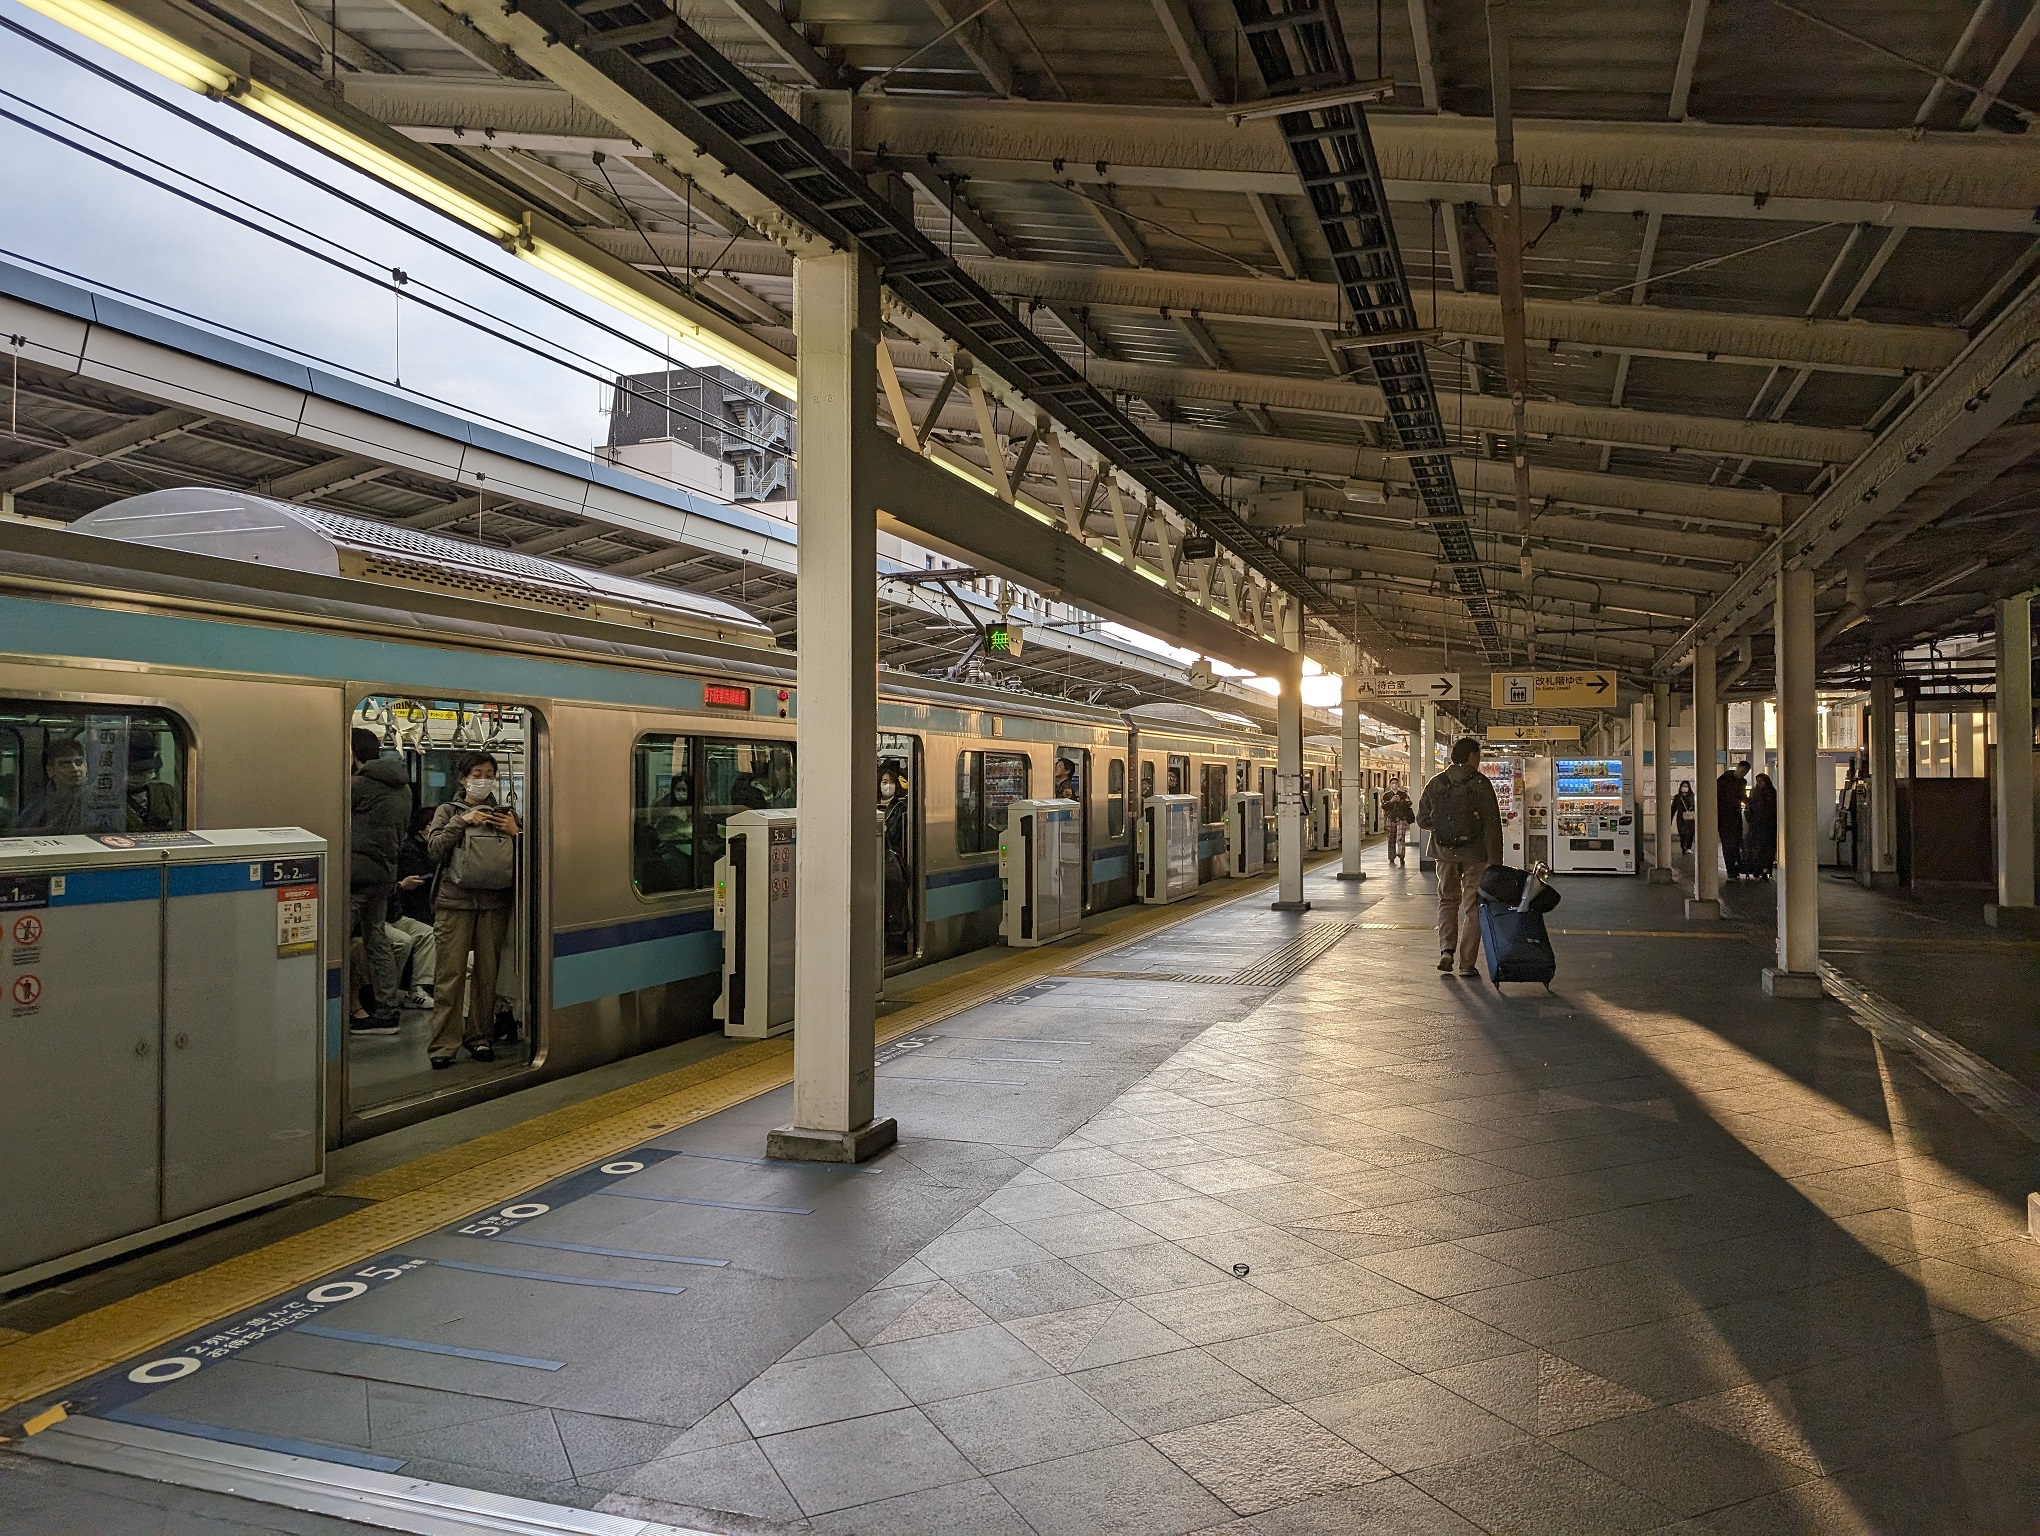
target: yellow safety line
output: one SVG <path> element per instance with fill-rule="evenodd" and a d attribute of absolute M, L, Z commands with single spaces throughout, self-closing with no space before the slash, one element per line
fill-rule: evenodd
<path fill-rule="evenodd" d="M 23 1337 L 0 1342 L 0 1412 L 45 1395 L 238 1311 L 432 1233 L 468 1215 L 500 1205 L 564 1173 L 784 1086 L 792 1080 L 792 1039 L 787 1036 L 737 1047 L 705 1060 L 356 1181 L 338 1191 L 377 1202 L 316 1227 Z M 936 983 L 907 996 L 919 999 L 879 1021 L 878 1040 L 895 1040 L 1083 962 L 1088 963 L 1143 937 L 1263 891 L 1273 877 L 1229 887 L 1223 898 L 1133 909 L 1099 926 L 1079 944 L 1012 952 L 951 983 Z"/>
<path fill-rule="evenodd" d="M 1602 936 L 1701 939 L 1714 940 L 1732 939 L 1740 940 L 1745 937 L 1739 930 L 1705 929 L 1670 930 L 1635 930 L 1600 928 L 1553 928 L 1550 932 L 1564 936 Z"/>

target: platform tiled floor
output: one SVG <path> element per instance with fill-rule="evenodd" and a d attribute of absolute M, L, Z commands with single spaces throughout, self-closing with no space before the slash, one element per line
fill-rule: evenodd
<path fill-rule="evenodd" d="M 1390 871 L 1356 891 L 1314 878 L 1318 914 L 1365 924 L 1250 1014 L 1215 1024 L 983 1202 L 616 1488 L 602 1508 L 744 1529 L 874 1533 L 2031 1532 L 2040 1522 L 2040 1252 L 2022 1234 L 2033 1149 L 1988 1126 L 1858 1029 L 1838 1006 L 1764 1000 L 1751 944 L 1677 915 L 1676 892 L 1574 880 L 1555 923 L 1563 972 L 1556 996 L 1442 978 L 1431 969 L 1427 881 Z M 1123 1009 L 1156 983 L 1067 982 Z"/>
<path fill-rule="evenodd" d="M 1684 921 L 1676 889 L 1575 878 L 1553 923 L 1562 972 L 1553 994 L 1438 975 L 1430 880 L 1376 859 L 1364 886 L 1313 875 L 1307 918 L 1245 904 L 1203 912 L 1179 927 L 887 1048 L 879 1088 L 904 1137 L 875 1179 L 736 1162 L 787 1109 L 774 1094 L 658 1139 L 684 1156 L 543 1219 L 549 1238 L 611 1245 L 578 1253 L 524 1247 L 515 1262 L 588 1277 L 572 1288 L 436 1268 L 348 1305 L 347 1327 L 566 1360 L 552 1373 L 285 1336 L 149 1399 L 155 1412 L 403 1457 L 406 1474 L 727 1533 L 1263 1533 L 2032 1533 L 2040 1524 L 2040 1251 L 2024 1235 L 2023 1195 L 2040 1180 L 2035 1147 L 1973 1113 L 1830 1004 L 1766 1000 L 1752 927 Z M 1280 986 L 1215 984 L 1307 930 L 1339 941 Z M 728 1268 L 686 1270 L 680 1296 L 586 1288 L 594 1280 L 677 1278 L 621 1249 L 721 1254 Z M 166 1530 L 240 1532 L 246 1511 L 143 1502 Z M 64 1502 L 65 1472 L 40 1489 L 37 1520 L 99 1511 Z M 435 1235 L 417 1252 L 473 1260 L 474 1240 Z M 2005 1010 L 2033 1004 L 1988 956 Z M 0 1460 L 0 1529 L 14 1506 Z"/>

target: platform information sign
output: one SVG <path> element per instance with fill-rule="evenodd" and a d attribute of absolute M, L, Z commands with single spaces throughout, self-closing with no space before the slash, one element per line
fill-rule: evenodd
<path fill-rule="evenodd" d="M 1496 673 L 1492 675 L 1492 708 L 1612 708 L 1616 701 L 1616 675 L 1613 671 L 1595 670 L 1578 672 Z"/>
<path fill-rule="evenodd" d="M 1459 674 L 1452 673 L 1405 675 L 1379 675 L 1353 679 L 1355 702 L 1448 702 L 1460 699 Z"/>
<path fill-rule="evenodd" d="M 1529 725 L 1498 725 L 1488 726 L 1485 738 L 1491 743 L 1534 742 L 1577 742 L 1580 737 L 1580 728 L 1577 724 Z"/>

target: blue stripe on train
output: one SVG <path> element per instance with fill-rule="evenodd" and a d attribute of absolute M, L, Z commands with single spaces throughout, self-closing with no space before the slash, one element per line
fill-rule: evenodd
<path fill-rule="evenodd" d="M 712 912 L 703 909 L 554 934 L 553 1005 L 559 1008 L 717 973 L 723 964 L 721 936 L 712 929 Z"/>
<path fill-rule="evenodd" d="M 925 910 L 926 919 L 931 922 L 957 918 L 1000 905 L 1003 899 L 1003 890 L 997 865 L 990 863 L 937 873 L 928 877 Z"/>

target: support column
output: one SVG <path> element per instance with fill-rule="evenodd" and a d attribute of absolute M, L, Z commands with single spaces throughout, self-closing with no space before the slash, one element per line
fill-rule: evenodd
<path fill-rule="evenodd" d="M 1673 830 L 1672 799 L 1672 697 L 1669 681 L 1660 680 L 1654 689 L 1652 730 L 1653 782 L 1655 799 L 1654 826 L 1656 853 L 1648 878 L 1652 884 L 1673 884 L 1677 882 L 1672 850 L 1677 838 Z"/>
<path fill-rule="evenodd" d="M 1340 767 L 1340 786 L 1341 866 L 1338 877 L 1342 881 L 1363 882 L 1366 876 L 1361 866 L 1367 800 L 1364 773 L 1360 766 L 1361 754 L 1360 712 L 1357 697 L 1358 684 L 1357 667 L 1349 665 L 1342 681 L 1342 713 Z"/>
<path fill-rule="evenodd" d="M 1309 911 L 1309 904 L 1303 898 L 1303 848 L 1305 823 L 1302 678 L 1302 604 L 1292 599 L 1283 606 L 1280 633 L 1286 651 L 1278 701 L 1277 724 L 1277 763 L 1278 899 L 1272 906 L 1277 911 Z"/>
<path fill-rule="evenodd" d="M 1413 805 L 1420 807 L 1423 793 L 1433 772 L 1436 737 L 1436 708 L 1434 703 L 1425 702 L 1421 710 L 1421 728 L 1412 746 L 1412 778 L 1411 793 Z M 1418 843 L 1420 873 L 1435 870 L 1435 860 L 1428 833 L 1413 827 L 1410 834 Z"/>
<path fill-rule="evenodd" d="M 1984 909 L 1987 923 L 1996 928 L 2026 933 L 2040 932 L 2040 913 L 2035 912 L 2034 807 L 2031 593 L 1997 604 L 1996 695 L 1998 754 L 1996 780 L 1997 866 L 1998 878 L 1997 901 Z"/>
<path fill-rule="evenodd" d="M 1898 877 L 1897 842 L 1896 655 L 1890 648 L 1880 647 L 1872 654 L 1869 735 L 1870 802 L 1871 814 L 1868 884 L 1873 888 L 1896 888 Z"/>
<path fill-rule="evenodd" d="M 1725 710 L 1716 703 L 1716 648 L 1712 645 L 1696 646 L 1692 660 L 1695 755 L 1695 864 L 1692 896 L 1685 902 L 1685 914 L 1689 919 L 1720 918 L 1719 821 L 1714 785 L 1720 771 L 1717 755 L 1725 733 L 1722 729 Z"/>
<path fill-rule="evenodd" d="M 1622 753 L 1627 765 L 1625 775 L 1635 836 L 1637 874 L 1646 875 L 1650 866 L 1646 860 L 1644 846 L 1644 748 L 1646 740 L 1646 704 L 1638 699 L 1630 707 L 1627 724 L 1627 738 Z"/>
<path fill-rule="evenodd" d="M 801 452 L 801 526 L 798 547 L 797 621 L 799 626 L 795 998 L 793 1122 L 769 1133 L 767 1151 L 771 1157 L 835 1163 L 861 1162 L 897 1140 L 895 1121 L 875 1118 L 874 1028 L 880 888 L 875 830 L 877 701 L 876 486 L 869 465 L 876 447 L 876 359 L 881 340 L 878 273 L 868 257 L 853 251 L 796 260 L 794 289 Z"/>
<path fill-rule="evenodd" d="M 1777 872 L 1777 963 L 1763 971 L 1763 989 L 1772 997 L 1816 998 L 1822 995 L 1819 967 L 1819 795 L 1816 781 L 1818 733 L 1813 572 L 1808 568 L 1787 567 L 1776 578 L 1775 637 L 1778 713 L 1778 806 L 1781 855 Z"/>

